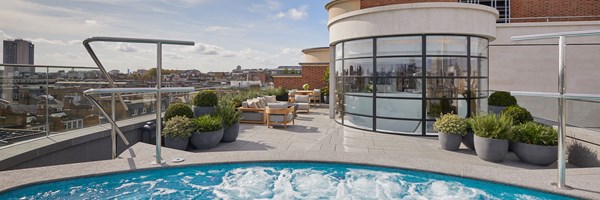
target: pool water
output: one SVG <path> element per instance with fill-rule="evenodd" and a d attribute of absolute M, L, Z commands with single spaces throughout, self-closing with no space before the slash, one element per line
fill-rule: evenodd
<path fill-rule="evenodd" d="M 424 172 L 389 168 L 357 165 L 302 162 L 271 162 L 259 163 L 220 164 L 141 171 L 60 181 L 23 187 L 0 194 L 0 199 L 158 199 L 570 199 L 570 198 L 548 193 L 489 182 Z"/>

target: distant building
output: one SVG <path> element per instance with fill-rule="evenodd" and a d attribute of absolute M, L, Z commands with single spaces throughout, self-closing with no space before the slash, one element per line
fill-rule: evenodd
<path fill-rule="evenodd" d="M 24 40 L 20 39 L 13 40 L 15 41 L 7 40 L 3 41 L 3 56 L 4 64 L 34 64 L 34 45 L 29 41 Z M 13 69 L 7 68 L 6 72 L 7 71 L 12 72 L 17 71 L 21 73 L 25 72 L 28 73 L 34 73 L 36 69 L 27 67 L 19 67 L 17 68 L 11 68 Z"/>

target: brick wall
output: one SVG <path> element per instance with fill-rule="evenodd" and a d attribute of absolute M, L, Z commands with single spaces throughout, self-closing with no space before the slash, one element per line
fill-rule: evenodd
<path fill-rule="evenodd" d="M 361 9 L 369 8 L 373 7 L 389 5 L 398 4 L 411 3 L 430 2 L 458 2 L 458 0 L 361 0 Z"/>
<path fill-rule="evenodd" d="M 511 0 L 511 18 L 541 17 L 564 16 L 600 16 L 600 0 Z M 550 21 L 583 21 L 600 20 L 600 18 L 576 18 L 572 19 L 550 19 Z M 514 20 L 511 22 L 546 22 L 545 18 L 538 20 Z"/>
<path fill-rule="evenodd" d="M 323 80 L 324 74 L 328 67 L 326 66 L 302 66 L 302 76 L 273 76 L 274 87 L 282 87 L 288 89 L 301 89 L 304 84 L 309 84 L 311 89 L 321 88 L 327 85 Z"/>

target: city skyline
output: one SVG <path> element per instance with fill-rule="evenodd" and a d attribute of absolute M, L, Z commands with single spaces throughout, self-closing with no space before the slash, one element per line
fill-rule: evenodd
<path fill-rule="evenodd" d="M 93 62 L 81 44 L 83 39 L 93 36 L 111 36 L 190 40 L 196 42 L 196 46 L 192 47 L 164 46 L 163 51 L 163 66 L 170 69 L 196 69 L 204 72 L 213 71 L 230 71 L 238 65 L 248 68 L 273 68 L 284 65 L 298 65 L 302 54 L 301 49 L 316 46 L 323 46 L 327 44 L 326 11 L 322 7 L 323 2 L 313 1 L 293 1 L 269 0 L 251 1 L 177 0 L 147 1 L 130 0 L 124 1 L 105 1 L 87 0 L 43 2 L 45 1 L 16 1 L 3 4 L 6 11 L 0 14 L 0 40 L 24 39 L 31 41 L 36 47 L 35 63 L 45 65 L 68 65 L 95 66 Z M 155 64 L 155 46 L 120 43 L 100 43 L 93 45 L 103 63 L 109 70 L 116 69 L 122 71 L 153 68 Z"/>

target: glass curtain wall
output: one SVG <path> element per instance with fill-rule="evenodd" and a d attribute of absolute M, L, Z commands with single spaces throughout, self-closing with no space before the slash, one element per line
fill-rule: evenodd
<path fill-rule="evenodd" d="M 336 87 L 335 118 L 338 123 L 348 126 L 372 131 L 416 135 L 435 135 L 432 125 L 440 114 L 453 112 L 463 117 L 469 116 L 473 113 L 487 110 L 488 72 L 488 40 L 480 37 L 451 35 L 416 35 L 414 36 L 380 37 L 347 41 L 335 44 L 335 77 Z"/>

